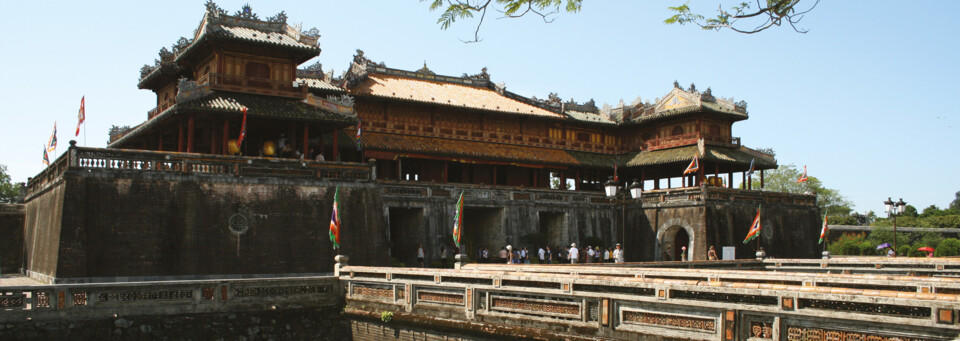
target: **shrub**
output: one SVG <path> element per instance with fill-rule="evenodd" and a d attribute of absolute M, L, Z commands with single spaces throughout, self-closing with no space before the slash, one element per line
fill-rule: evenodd
<path fill-rule="evenodd" d="M 858 245 L 860 250 L 859 254 L 862 255 L 875 255 L 879 252 L 876 249 L 876 244 L 875 244 L 870 241 L 864 240 Z"/>
<path fill-rule="evenodd" d="M 900 256 L 906 256 L 910 255 L 911 251 L 916 251 L 916 248 L 915 248 L 908 244 L 904 244 L 902 245 L 898 245 L 897 248 L 897 255 Z"/>
<path fill-rule="evenodd" d="M 388 323 L 392 321 L 393 316 L 393 312 L 389 311 L 382 311 L 381 314 L 381 319 L 384 323 Z"/>
<path fill-rule="evenodd" d="M 935 252 L 935 256 L 939 257 L 956 256 L 960 255 L 960 240 L 953 238 L 948 238 L 940 242 Z"/>
<path fill-rule="evenodd" d="M 860 249 L 859 245 L 864 239 L 864 234 L 848 233 L 844 233 L 836 240 L 828 245 L 828 250 L 835 255 L 860 255 Z"/>

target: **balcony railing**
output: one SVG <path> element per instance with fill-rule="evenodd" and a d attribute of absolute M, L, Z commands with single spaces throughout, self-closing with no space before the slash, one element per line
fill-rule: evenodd
<path fill-rule="evenodd" d="M 65 153 L 39 174 L 28 182 L 26 196 L 27 200 L 41 193 L 54 184 L 69 170 L 86 170 L 90 171 L 103 170 L 146 173 L 198 174 L 228 176 L 243 176 L 318 179 L 334 179 L 344 181 L 358 180 L 362 181 L 371 180 L 372 164 L 325 161 L 320 162 L 258 157 L 227 156 L 204 154 L 79 147 L 72 146 Z"/>
<path fill-rule="evenodd" d="M 696 145 L 701 137 L 706 142 L 716 144 L 731 145 L 740 146 L 740 138 L 736 137 L 711 135 L 704 135 L 700 133 L 689 133 L 685 134 L 651 139 L 643 143 L 644 150 L 656 150 L 688 145 Z"/>
<path fill-rule="evenodd" d="M 215 87 L 235 87 L 239 90 L 248 89 L 257 89 L 268 90 L 276 92 L 294 94 L 306 94 L 307 87 L 302 87 L 294 88 L 292 81 L 279 81 L 266 78 L 260 78 L 222 74 L 218 73 L 212 73 L 207 76 L 201 77 L 197 83 L 201 85 L 205 83 Z"/>

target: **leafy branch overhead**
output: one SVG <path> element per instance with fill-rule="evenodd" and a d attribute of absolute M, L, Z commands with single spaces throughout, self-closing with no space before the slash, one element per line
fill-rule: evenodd
<path fill-rule="evenodd" d="M 562 5 L 567 13 L 575 13 L 580 11 L 582 0 L 432 0 L 429 9 L 433 11 L 445 8 L 437 22 L 444 31 L 459 19 L 473 18 L 475 13 L 481 16 L 474 32 L 474 40 L 465 42 L 480 42 L 479 32 L 488 10 L 499 12 L 503 18 L 518 18 L 529 14 L 539 16 L 547 23 L 553 22 Z"/>
<path fill-rule="evenodd" d="M 802 20 L 804 16 L 818 5 L 819 0 L 815 0 L 811 6 L 802 10 L 797 9 L 801 0 L 764 0 L 765 4 L 760 0 L 756 0 L 756 9 L 752 9 L 750 2 L 743 2 L 736 6 L 732 6 L 729 10 L 725 10 L 722 5 L 718 6 L 716 17 L 709 18 L 693 12 L 689 6 L 689 2 L 679 6 L 667 8 L 676 14 L 665 20 L 666 24 L 694 24 L 705 30 L 720 30 L 726 28 L 739 33 L 751 34 L 759 32 L 775 26 L 790 25 L 797 33 L 807 33 L 806 29 L 799 28 L 795 26 Z"/>

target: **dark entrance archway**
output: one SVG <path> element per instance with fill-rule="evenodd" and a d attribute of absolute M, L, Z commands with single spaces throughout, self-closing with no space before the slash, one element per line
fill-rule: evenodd
<path fill-rule="evenodd" d="M 421 226 L 423 221 L 424 212 L 424 208 L 414 208 L 388 207 L 390 238 L 390 256 L 400 262 L 402 262 L 407 266 L 416 266 L 416 253 L 418 244 L 424 241 L 420 240 L 423 234 Z"/>

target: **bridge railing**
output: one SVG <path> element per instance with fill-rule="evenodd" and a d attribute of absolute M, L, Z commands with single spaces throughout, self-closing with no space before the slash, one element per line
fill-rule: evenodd
<path fill-rule="evenodd" d="M 23 321 L 27 319 L 40 320 L 58 319 L 63 316 L 77 316 L 86 319 L 92 319 L 134 315 L 166 315 L 229 311 L 259 310 L 289 306 L 306 307 L 336 306 L 339 302 L 340 293 L 337 276 L 319 277 L 182 281 L 74 284 L 30 286 L 0 286 L 0 323 Z"/>
<path fill-rule="evenodd" d="M 206 154 L 103 148 L 76 147 L 71 140 L 71 147 L 53 163 L 36 176 L 28 181 L 26 198 L 32 197 L 54 183 L 68 170 L 105 170 L 150 173 L 189 174 L 231 176 L 251 176 L 314 179 L 359 180 L 371 180 L 373 164 L 342 162 L 301 160 L 276 158 L 214 155 Z"/>
<path fill-rule="evenodd" d="M 923 339 L 951 339 L 960 333 L 956 317 L 960 304 L 958 294 L 856 287 L 842 283 L 856 277 L 843 277 L 833 280 L 812 277 L 796 283 L 795 274 L 774 274 L 766 277 L 750 272 L 724 274 L 716 271 L 704 271 L 693 278 L 682 273 L 689 270 L 652 270 L 624 269 L 618 273 L 593 271 L 582 267 L 566 268 L 564 272 L 545 272 L 534 266 L 505 268 L 467 267 L 461 270 L 345 266 L 339 272 L 349 311 L 360 314 L 387 311 L 417 317 L 409 320 L 428 321 L 437 316 L 473 323 L 507 324 L 520 327 L 538 326 L 555 331 L 619 338 L 647 334 L 690 339 L 753 340 L 774 339 L 774 335 L 786 336 L 779 339 L 800 340 L 805 335 L 856 335 L 864 339 L 886 338 L 910 335 Z M 913 278 L 887 278 L 887 284 L 909 286 Z M 877 278 L 863 277 L 854 281 L 869 283 Z"/>

